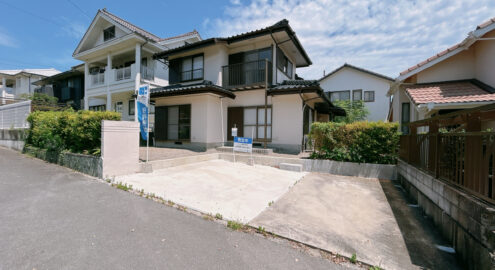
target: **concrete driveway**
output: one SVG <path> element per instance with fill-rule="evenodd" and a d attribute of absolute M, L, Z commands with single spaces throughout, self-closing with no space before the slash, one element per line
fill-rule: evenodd
<path fill-rule="evenodd" d="M 341 176 L 326 174 L 311 173 L 307 175 L 277 202 L 249 223 L 254 226 L 262 226 L 270 232 L 350 257 L 356 253 L 358 260 L 387 269 L 415 269 L 422 268 L 445 269 L 457 269 L 454 257 L 450 254 L 441 253 L 434 245 L 443 243 L 441 237 L 432 229 L 428 230 L 422 229 L 431 225 L 424 222 L 418 221 L 418 217 L 409 212 L 410 207 L 403 198 L 397 195 L 398 191 L 393 185 L 393 181 Z M 403 208 L 398 210 L 398 205 Z"/>
<path fill-rule="evenodd" d="M 132 184 L 133 188 L 139 190 L 143 189 L 147 193 L 151 193 L 200 212 L 213 214 L 220 213 L 225 219 L 234 220 L 246 223 L 255 217 L 268 207 L 269 203 L 275 201 L 285 193 L 299 180 L 307 173 L 285 171 L 266 166 L 250 166 L 243 163 L 234 163 L 222 160 L 211 160 L 157 170 L 149 174 L 137 174 L 118 177 L 114 181 Z"/>

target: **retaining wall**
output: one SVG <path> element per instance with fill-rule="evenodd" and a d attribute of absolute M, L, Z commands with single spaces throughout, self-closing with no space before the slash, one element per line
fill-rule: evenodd
<path fill-rule="evenodd" d="M 99 157 L 74 153 L 64 152 L 51 151 L 30 146 L 25 146 L 23 152 L 27 154 L 46 161 L 51 163 L 55 163 L 72 169 L 92 176 L 102 178 L 102 159 Z"/>
<path fill-rule="evenodd" d="M 398 177 L 405 190 L 407 191 L 424 211 L 426 215 L 432 218 L 435 224 L 449 241 L 455 249 L 458 256 L 464 263 L 468 269 L 495 269 L 495 206 L 480 200 L 475 197 L 464 192 L 459 188 L 435 178 L 399 159 L 397 168 L 398 170 Z"/>
<path fill-rule="evenodd" d="M 19 151 L 23 149 L 25 144 L 25 140 L 27 136 L 27 129 L 0 129 L 0 146 L 2 146 Z"/>

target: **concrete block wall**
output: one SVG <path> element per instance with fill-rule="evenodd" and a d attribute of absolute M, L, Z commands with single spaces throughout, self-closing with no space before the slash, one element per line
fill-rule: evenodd
<path fill-rule="evenodd" d="M 23 149 L 25 144 L 25 140 L 27 136 L 27 129 L 0 129 L 0 146 L 2 146 L 19 151 Z"/>
<path fill-rule="evenodd" d="M 466 193 L 454 186 L 439 180 L 416 168 L 399 159 L 397 167 L 399 179 L 404 188 L 412 197 L 424 211 L 427 216 L 431 217 L 446 239 L 448 239 L 455 249 L 458 257 L 465 265 L 467 269 L 495 269 L 495 206 L 480 200 Z"/>

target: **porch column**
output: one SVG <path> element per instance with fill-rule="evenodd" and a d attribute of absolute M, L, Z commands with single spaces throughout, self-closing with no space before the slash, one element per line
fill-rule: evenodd
<path fill-rule="evenodd" d="M 141 80 L 141 44 L 137 43 L 135 49 L 135 66 L 136 70 L 135 85 L 135 93 L 137 96 L 137 91 L 138 91 Z M 137 112 L 138 114 L 137 100 L 136 98 L 135 103 L 135 110 L 134 121 L 136 122 L 138 121 Z"/>
<path fill-rule="evenodd" d="M 110 76 L 111 72 L 110 73 L 112 66 L 112 58 L 110 53 L 108 53 L 107 56 L 107 66 L 105 70 L 105 77 L 107 95 L 106 102 L 106 111 L 111 111 L 112 109 L 112 102 L 111 95 L 109 87 Z"/>
<path fill-rule="evenodd" d="M 88 110 L 89 108 L 89 102 L 87 92 L 88 85 L 89 69 L 89 64 L 86 62 L 85 61 L 84 68 L 84 110 Z"/>
<path fill-rule="evenodd" d="M 5 98 L 6 96 L 6 78 L 4 77 L 2 77 L 2 97 L 1 95 L 2 99 L 2 104 L 5 104 L 6 102 Z"/>

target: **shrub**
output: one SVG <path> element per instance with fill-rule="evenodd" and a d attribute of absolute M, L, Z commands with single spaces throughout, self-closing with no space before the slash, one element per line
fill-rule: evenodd
<path fill-rule="evenodd" d="M 83 111 L 75 112 L 71 109 L 63 111 L 36 111 L 31 113 L 27 119 L 30 125 L 27 140 L 27 144 L 52 151 L 70 150 L 69 152 L 99 155 L 101 144 L 101 120 L 120 120 L 120 114 L 115 112 L 101 112 Z"/>
<path fill-rule="evenodd" d="M 370 122 L 365 121 L 363 122 L 355 122 L 350 124 L 329 122 L 321 123 L 317 122 L 312 125 L 310 135 L 310 140 L 314 147 L 314 151 L 310 157 L 320 159 L 329 159 L 339 161 L 344 161 L 364 163 L 392 164 L 396 162 L 398 151 L 399 136 L 398 123 Z"/>

